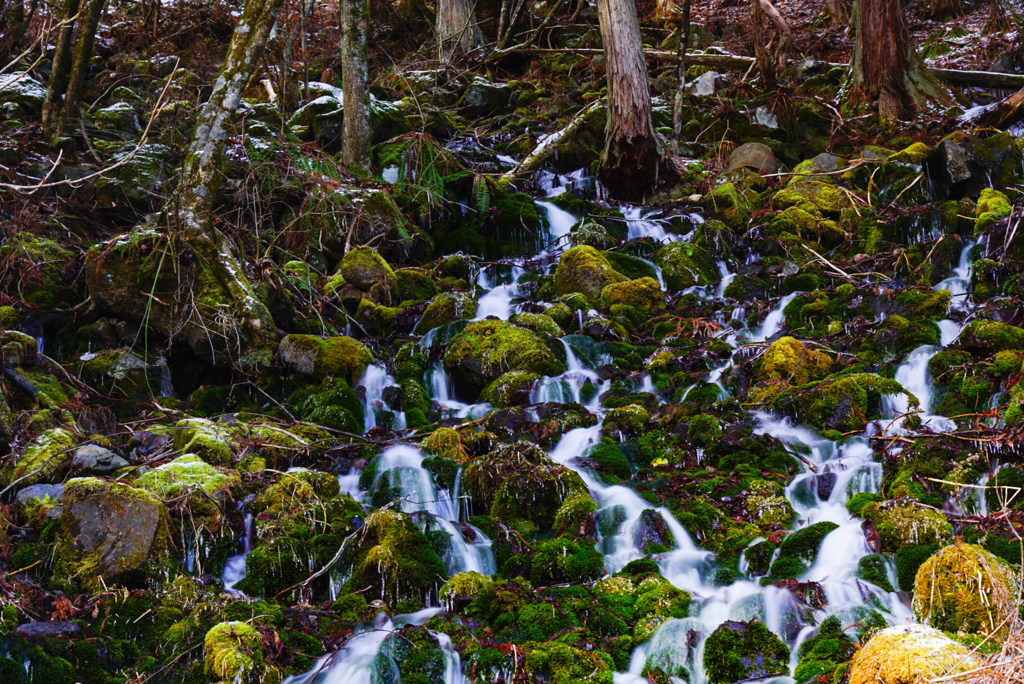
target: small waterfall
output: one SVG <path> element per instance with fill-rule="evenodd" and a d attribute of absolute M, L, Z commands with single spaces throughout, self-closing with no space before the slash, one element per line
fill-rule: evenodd
<path fill-rule="evenodd" d="M 671 242 L 683 240 L 681 236 L 666 231 L 665 227 L 666 219 L 653 219 L 644 217 L 644 207 L 623 205 L 621 209 L 628 228 L 628 239 L 651 238 L 658 242 Z"/>
<path fill-rule="evenodd" d="M 803 293 L 795 292 L 781 298 L 774 309 L 767 315 L 758 331 L 751 334 L 747 339 L 751 342 L 765 342 L 783 329 L 784 309 L 798 296 Z"/>
<path fill-rule="evenodd" d="M 251 513 L 244 513 L 242 551 L 228 558 L 224 566 L 222 577 L 225 589 L 231 593 L 242 594 L 237 590 L 233 587 L 245 577 L 247 557 L 253 547 L 253 517 Z M 239 503 L 238 509 L 243 510 L 256 495 L 251 495 Z"/>
<path fill-rule="evenodd" d="M 476 315 L 473 320 L 477 321 L 492 317 L 507 320 L 513 314 L 511 301 L 519 292 L 518 279 L 525 271 L 520 266 L 512 266 L 508 283 L 492 283 L 487 274 L 487 269 L 481 269 L 477 279 L 477 286 L 486 292 L 478 298 Z"/>
<path fill-rule="evenodd" d="M 951 276 L 932 287 L 937 290 L 943 289 L 948 291 L 952 294 L 951 307 L 955 310 L 965 310 L 971 306 L 969 294 L 973 269 L 972 253 L 978 242 L 973 240 L 968 240 L 962 249 L 958 263 Z"/>
<path fill-rule="evenodd" d="M 544 210 L 548 218 L 550 241 L 554 243 L 564 242 L 569 235 L 573 226 L 580 221 L 576 216 L 549 201 L 537 201 L 536 205 Z"/>
<path fill-rule="evenodd" d="M 596 372 L 587 368 L 576 352 L 565 338 L 559 338 L 566 352 L 567 371 L 556 377 L 545 377 L 538 381 L 532 390 L 530 398 L 531 403 L 578 403 L 586 405 L 591 411 L 600 409 L 599 397 L 608 385 L 600 381 Z M 593 388 L 590 398 L 583 396 L 583 389 L 589 385 Z"/>
<path fill-rule="evenodd" d="M 458 499 L 442 489 L 437 488 L 430 474 L 423 466 L 424 454 L 416 447 L 400 444 L 388 448 L 381 454 L 373 487 L 374 491 L 383 483 L 398 490 L 399 496 L 407 498 L 400 506 L 403 511 L 411 514 L 426 513 L 429 517 L 425 525 L 436 525 L 450 537 L 451 542 L 443 560 L 450 575 L 464 571 L 474 571 L 489 575 L 497 571 L 490 538 L 477 528 L 467 525 L 474 538 L 472 542 L 468 541 L 459 523 L 461 506 L 457 504 Z"/>
<path fill-rule="evenodd" d="M 385 390 L 392 387 L 400 387 L 384 366 L 377 362 L 367 367 L 357 386 L 364 389 L 364 431 L 368 431 L 380 425 L 379 421 L 385 413 L 391 413 L 390 429 L 399 430 L 406 428 L 406 420 L 404 412 L 398 411 L 392 411 L 384 397 Z"/>

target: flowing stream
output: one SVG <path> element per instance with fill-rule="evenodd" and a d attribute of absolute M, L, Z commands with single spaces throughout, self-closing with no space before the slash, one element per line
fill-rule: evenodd
<path fill-rule="evenodd" d="M 911 409 L 904 394 L 884 399 L 888 417 L 867 426 L 865 434 L 834 442 L 792 422 L 763 412 L 752 412 L 756 433 L 774 436 L 796 455 L 803 468 L 783 491 L 796 515 L 794 530 L 827 520 L 838 527 L 824 537 L 815 560 L 798 580 L 819 584 L 823 598 L 821 607 L 813 608 L 788 589 L 762 584 L 742 560 L 740 577 L 725 587 L 714 582 L 718 565 L 712 553 L 700 548 L 667 508 L 654 508 L 674 537 L 674 548 L 654 557 L 664 578 L 693 597 L 689 618 L 667 620 L 650 639 L 634 650 L 628 671 L 615 674 L 615 684 L 639 684 L 648 681 L 640 675 L 647 664 L 687 672 L 690 684 L 707 682 L 702 662 L 705 638 L 726 620 L 760 620 L 791 648 L 790 673 L 796 665 L 796 651 L 826 616 L 837 615 L 845 626 L 858 621 L 868 609 L 880 611 L 892 625 L 913 622 L 913 615 L 900 596 L 857 577 L 858 562 L 871 551 L 860 521 L 849 514 L 845 504 L 853 494 L 878 491 L 883 473 L 867 438 L 877 433 L 902 434 L 909 430 L 902 424 Z M 549 453 L 552 460 L 580 474 L 598 507 L 597 519 L 619 521 L 617 525 L 598 525 L 607 532 L 599 541 L 607 572 L 614 573 L 628 562 L 645 556 L 639 545 L 641 517 L 653 507 L 628 486 L 607 484 L 580 463 L 590 448 L 600 443 L 604 413 L 599 398 L 610 386 L 594 369 L 605 360 L 584 358 L 585 343 L 568 334 L 562 338 L 568 369 L 559 376 L 540 379 L 532 389 L 531 403 L 581 403 L 599 418 L 597 425 L 567 431 Z M 467 569 L 490 575 L 497 570 L 487 537 L 464 522 L 459 503 L 459 476 L 451 493 L 438 486 L 424 465 L 425 455 L 416 447 L 399 444 L 382 453 L 374 488 L 384 483 L 403 497 L 402 507 L 425 529 L 442 529 L 452 540 L 444 561 L 450 575 Z M 440 611 L 439 607 L 388 620 L 383 614 L 352 638 L 343 649 L 322 659 L 312 673 L 286 680 L 290 684 L 343 684 L 396 682 L 397 670 L 390 660 L 392 678 L 377 678 L 381 668 L 388 668 L 387 638 L 400 624 L 421 624 Z M 799 293 L 782 296 L 756 329 L 744 329 L 741 312 L 719 313 L 724 327 L 722 339 L 735 349 L 729 359 L 706 375 L 706 382 L 718 385 L 722 397 L 729 394 L 720 379 L 734 366 L 737 350 L 745 343 L 766 343 L 785 329 L 784 309 Z M 943 346 L 925 345 L 912 351 L 896 371 L 896 378 L 920 400 L 921 426 L 937 433 L 955 427 L 950 419 L 929 413 L 932 384 L 926 364 Z M 507 318 L 513 313 L 519 277 L 525 272 L 523 264 L 514 264 L 503 279 L 481 270 L 476 281 L 480 293 L 476 318 Z M 456 402 L 445 370 L 439 364 L 427 373 L 426 385 L 437 405 L 459 417 L 485 415 L 490 405 Z M 934 287 L 953 293 L 952 310 L 962 319 L 970 310 L 971 253 L 975 243 L 967 242 L 954 273 Z M 366 387 L 367 428 L 373 427 L 378 406 L 391 379 L 382 367 L 373 366 L 361 384 Z M 666 233 L 663 222 L 643 219 L 639 208 L 625 208 L 631 238 L 680 239 L 679 235 Z M 563 242 L 577 218 L 546 199 L 536 204 L 548 213 L 551 244 Z M 446 657 L 446 684 L 464 681 L 459 658 L 445 635 L 435 635 Z M 720 261 L 721 281 L 702 290 L 704 296 L 722 299 L 727 285 L 736 276 Z M 938 323 L 941 345 L 951 344 L 961 332 L 961 324 L 948 320 Z M 548 196 L 564 191 L 582 178 L 548 178 L 546 189 Z M 359 496 L 357 470 L 339 478 L 343 490 Z M 420 342 L 427 347 L 443 343 L 454 332 L 434 330 Z M 656 394 L 650 378 L 642 373 L 634 379 L 639 390 Z M 792 677 L 780 676 L 760 681 L 792 682 Z"/>

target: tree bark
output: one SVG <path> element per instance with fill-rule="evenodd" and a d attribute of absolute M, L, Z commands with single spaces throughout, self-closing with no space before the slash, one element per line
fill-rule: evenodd
<path fill-rule="evenodd" d="M 89 0 L 84 17 L 78 22 L 81 26 L 72 62 L 70 79 L 63 105 L 54 127 L 54 137 L 60 137 L 64 135 L 68 121 L 74 117 L 78 109 L 84 89 L 99 21 L 107 0 Z"/>
<path fill-rule="evenodd" d="M 849 19 L 849 12 L 845 0 L 826 0 L 826 9 L 832 26 L 838 26 L 846 24 Z"/>
<path fill-rule="evenodd" d="M 777 8 L 768 0 L 759 0 L 761 9 L 775 27 L 778 34 L 778 42 L 775 51 L 777 66 L 778 70 L 783 70 L 787 66 L 789 53 L 792 49 L 793 42 L 792 38 L 792 34 L 787 23 Z"/>
<path fill-rule="evenodd" d="M 367 37 L 369 6 L 367 0 L 340 0 L 339 5 L 341 44 L 342 77 L 344 108 L 342 139 L 342 160 L 344 165 L 370 172 L 371 160 L 371 139 L 369 121 L 369 109 Z"/>
<path fill-rule="evenodd" d="M 234 254 L 231 242 L 212 225 L 212 210 L 221 178 L 225 145 L 230 131 L 230 125 L 243 93 L 262 57 L 270 33 L 283 0 L 248 0 L 234 32 L 222 68 L 209 98 L 200 113 L 183 166 L 177 191 L 164 210 L 163 222 L 175 230 L 231 298 L 231 311 L 224 312 L 217 322 L 205 322 L 227 341 L 239 340 L 238 346 L 267 349 L 277 341 L 272 319 L 264 304 L 259 300 Z"/>
<path fill-rule="evenodd" d="M 447 62 L 455 54 L 469 51 L 482 43 L 483 37 L 475 16 L 474 5 L 468 0 L 437 0 L 436 27 L 439 43 L 440 59 Z"/>
<path fill-rule="evenodd" d="M 884 119 L 897 119 L 911 116 L 930 101 L 949 103 L 951 99 L 925 67 L 923 62 L 916 52 L 907 27 L 901 3 L 894 0 L 857 0 L 854 9 L 854 51 L 851 67 L 848 103 L 853 105 L 877 102 L 879 115 Z"/>
<path fill-rule="evenodd" d="M 966 12 L 963 0 L 931 0 L 929 4 L 929 18 L 936 20 L 941 20 L 957 16 L 963 16 Z"/>
<path fill-rule="evenodd" d="M 758 69 L 761 79 L 762 89 L 766 91 L 774 89 L 776 82 L 776 75 L 774 66 L 769 57 L 766 46 L 762 24 L 762 6 L 760 0 L 751 0 L 751 10 L 750 14 L 752 31 L 752 37 Z"/>
<path fill-rule="evenodd" d="M 677 87 L 673 111 L 673 127 L 672 150 L 674 154 L 678 154 L 683 124 L 686 81 L 686 57 L 691 29 L 691 0 L 683 0 L 679 42 L 677 50 Z"/>
<path fill-rule="evenodd" d="M 1024 116 L 1024 88 L 983 111 L 968 122 L 975 127 L 988 127 L 1004 129 L 1020 121 Z"/>
<path fill-rule="evenodd" d="M 70 21 L 62 26 L 58 34 L 50 75 L 47 84 L 42 110 L 42 124 L 45 134 L 52 142 L 63 107 L 63 102 L 67 89 L 72 59 L 72 39 L 77 21 Z M 79 11 L 79 0 L 67 0 L 61 18 L 67 20 L 75 16 Z"/>
<path fill-rule="evenodd" d="M 651 100 L 648 85 L 648 76 L 638 18 L 633 0 L 597 0 L 598 16 L 606 65 L 608 100 L 608 120 L 606 130 L 606 142 L 597 176 L 612 197 L 629 201 L 640 201 L 656 187 L 661 150 L 653 127 Z"/>

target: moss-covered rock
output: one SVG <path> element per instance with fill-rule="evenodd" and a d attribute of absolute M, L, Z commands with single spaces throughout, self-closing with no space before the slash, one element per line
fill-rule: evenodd
<path fill-rule="evenodd" d="M 920 625 L 904 625 L 884 629 L 876 633 L 866 645 L 855 654 L 850 665 L 849 684 L 915 684 L 929 679 L 976 669 L 981 663 L 980 658 L 963 645 L 951 639 L 938 630 Z"/>
<path fill-rule="evenodd" d="M 1004 561 L 977 545 L 957 543 L 941 549 L 922 564 L 917 572 L 914 588 L 913 608 L 918 619 L 923 623 L 944 631 L 955 632 L 963 631 L 1004 638 L 1014 630 L 1019 620 L 1017 601 L 1020 589 L 1018 572 Z"/>
<path fill-rule="evenodd" d="M 148 471 L 137 478 L 132 485 L 152 492 L 162 499 L 176 499 L 184 496 L 188 497 L 190 511 L 195 515 L 206 515 L 215 513 L 226 504 L 232 488 L 239 486 L 242 482 L 237 473 L 215 468 L 193 454 L 186 454 Z"/>
<path fill-rule="evenodd" d="M 709 684 L 731 684 L 742 680 L 760 678 L 787 673 L 790 652 L 784 643 L 761 623 L 754 621 L 746 622 L 724 621 L 705 641 L 703 661 Z"/>
<path fill-rule="evenodd" d="M 13 479 L 21 479 L 21 486 L 26 486 L 39 482 L 47 482 L 53 479 L 56 475 L 70 466 L 74 456 L 73 451 L 76 441 L 70 432 L 62 428 L 54 428 L 45 431 L 30 442 L 16 464 L 13 474 Z"/>
<path fill-rule="evenodd" d="M 696 245 L 682 242 L 674 242 L 660 249 L 653 255 L 653 261 L 662 271 L 663 278 L 668 289 L 676 290 L 698 285 L 706 285 L 718 279 L 719 274 L 713 260 L 706 250 Z"/>
<path fill-rule="evenodd" d="M 64 493 L 61 542 L 57 572 L 89 586 L 98 585 L 98 579 L 111 580 L 142 567 L 149 561 L 159 564 L 165 561 L 160 556 L 166 543 L 165 510 L 162 502 L 149 491 L 93 478 L 75 478 L 67 482 Z"/>
<path fill-rule="evenodd" d="M 484 389 L 480 396 L 482 400 L 491 403 L 494 407 L 499 408 L 516 405 L 524 405 L 530 403 L 530 393 L 535 383 L 542 377 L 535 373 L 527 371 L 510 371 L 492 382 Z"/>
<path fill-rule="evenodd" d="M 916 407 L 919 403 L 917 398 L 905 390 L 897 381 L 868 373 L 854 373 L 783 391 L 773 401 L 773 406 L 777 410 L 820 429 L 830 429 L 844 432 L 863 429 L 866 421 L 877 417 L 881 406 L 881 396 L 887 395 L 907 394 L 910 407 Z"/>
<path fill-rule="evenodd" d="M 985 319 L 977 319 L 970 322 L 964 329 L 958 341 L 959 345 L 968 349 L 975 349 L 989 353 L 993 353 L 1006 350 L 1024 351 L 1024 329 L 1003 322 Z"/>
<path fill-rule="evenodd" d="M 244 622 L 225 622 L 216 625 L 207 632 L 204 642 L 205 671 L 213 677 L 225 681 L 250 684 L 272 684 L 280 680 L 280 676 L 273 668 L 268 668 L 263 650 L 263 637 L 255 628 Z"/>
<path fill-rule="evenodd" d="M 645 277 L 640 279 L 610 284 L 601 291 L 601 301 L 606 306 L 613 306 L 619 304 L 623 304 L 647 311 L 659 310 L 665 307 L 664 297 L 657 282 L 653 278 Z"/>
<path fill-rule="evenodd" d="M 792 337 L 787 336 L 777 340 L 770 345 L 761 358 L 755 372 L 755 378 L 761 382 L 779 381 L 794 385 L 803 385 L 815 380 L 819 380 L 827 375 L 832 366 L 832 359 L 825 353 L 817 350 Z"/>
<path fill-rule="evenodd" d="M 791 206 L 798 206 L 809 203 L 817 208 L 823 215 L 838 218 L 843 210 L 854 206 L 847 192 L 834 184 L 817 179 L 797 176 L 772 197 L 772 205 L 777 209 L 784 209 Z"/>
<path fill-rule="evenodd" d="M 362 343 L 350 337 L 342 336 L 323 339 L 310 335 L 286 335 L 279 344 L 279 354 L 286 368 L 301 375 L 319 379 L 327 377 L 341 377 L 352 386 L 361 378 L 367 366 L 373 362 L 373 355 Z"/>
<path fill-rule="evenodd" d="M 444 292 L 433 297 L 429 303 L 416 327 L 416 332 L 425 333 L 434 328 L 456 321 L 471 318 L 476 312 L 476 303 L 472 293 L 452 292 Z"/>
<path fill-rule="evenodd" d="M 25 302 L 41 308 L 54 308 L 60 304 L 73 301 L 75 294 L 72 281 L 66 267 L 75 260 L 75 254 L 56 241 L 25 231 L 11 233 L 0 248 L 0 257 L 7 265 L 7 273 L 0 277 L 0 283 L 11 292 L 16 292 Z M 17 281 L 12 283 L 8 278 L 14 273 Z"/>
<path fill-rule="evenodd" d="M 13 366 L 35 366 L 38 359 L 38 344 L 35 338 L 27 334 L 12 330 L 0 330 L 0 356 L 6 364 Z M 7 327 L 0 324 L 0 328 Z"/>
<path fill-rule="evenodd" d="M 975 227 L 975 235 L 980 236 L 993 227 L 996 222 L 1010 215 L 1012 207 L 1008 197 L 1001 191 L 990 188 L 986 188 L 981 191 L 975 209 L 977 220 Z"/>
<path fill-rule="evenodd" d="M 910 499 L 896 499 L 870 503 L 861 509 L 861 516 L 875 524 L 884 550 L 894 552 L 908 546 L 926 545 L 949 538 L 952 532 L 952 526 L 941 512 Z"/>
<path fill-rule="evenodd" d="M 443 365 L 454 381 L 457 393 L 473 401 L 484 387 L 506 373 L 514 370 L 536 373 L 540 375 L 557 375 L 565 370 L 564 362 L 534 333 L 503 321 L 486 320 L 472 323 L 450 341 L 443 357 Z"/>
<path fill-rule="evenodd" d="M 628 279 L 613 268 L 607 259 L 593 247 L 585 246 L 578 246 L 565 251 L 560 258 L 554 275 L 554 290 L 557 295 L 567 295 L 573 293 L 582 293 L 592 302 L 599 302 L 602 290 L 608 285 L 625 281 Z"/>
<path fill-rule="evenodd" d="M 227 429 L 210 420 L 197 418 L 191 418 L 182 420 L 175 424 L 171 431 L 173 447 L 182 454 L 193 454 L 210 464 L 220 466 L 228 466 L 232 462 L 234 441 Z"/>

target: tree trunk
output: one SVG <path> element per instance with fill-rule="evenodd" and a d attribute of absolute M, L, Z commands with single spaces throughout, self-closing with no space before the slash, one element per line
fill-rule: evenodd
<path fill-rule="evenodd" d="M 163 222 L 179 232 L 183 243 L 191 248 L 202 264 L 231 297 L 231 311 L 226 311 L 215 321 L 203 321 L 227 341 L 239 340 L 238 348 L 246 347 L 267 350 L 277 341 L 273 322 L 265 306 L 259 300 L 235 257 L 231 242 L 212 225 L 212 211 L 222 173 L 224 150 L 230 130 L 230 124 L 244 91 L 261 59 L 270 33 L 283 0 L 248 0 L 234 32 L 223 65 L 210 97 L 201 111 L 187 153 L 177 191 L 164 210 Z"/>
<path fill-rule="evenodd" d="M 925 67 L 914 47 L 906 23 L 901 3 L 894 0 L 857 0 L 854 9 L 854 51 L 851 67 L 848 103 L 853 105 L 877 102 L 879 115 L 884 119 L 908 118 L 930 101 L 949 103 L 951 99 Z"/>
<path fill-rule="evenodd" d="M 42 124 L 45 134 L 52 142 L 61 113 L 66 92 L 72 59 L 72 40 L 76 21 L 70 21 L 62 26 L 58 34 L 50 75 L 47 84 L 42 110 Z M 61 19 L 67 20 L 75 16 L 79 10 L 79 0 L 67 0 Z"/>
<path fill-rule="evenodd" d="M 768 0 L 759 0 L 761 9 L 775 27 L 778 35 L 777 45 L 775 50 L 777 66 L 778 70 L 783 70 L 787 65 L 789 52 L 791 51 L 793 43 L 791 31 L 787 23 L 777 8 Z"/>
<path fill-rule="evenodd" d="M 658 168 L 661 152 L 653 126 L 651 100 L 648 85 L 648 76 L 637 14 L 633 0 L 597 0 L 598 16 L 606 64 L 608 109 L 605 146 L 598 172 L 598 178 L 613 197 L 629 201 L 641 201 L 657 184 Z"/>
<path fill-rule="evenodd" d="M 762 6 L 760 0 L 751 0 L 751 17 L 752 37 L 758 69 L 761 79 L 762 90 L 769 91 L 775 88 L 776 82 L 776 76 L 774 65 L 770 59 L 767 51 L 762 22 Z"/>
<path fill-rule="evenodd" d="M 85 16 L 78 22 L 81 26 L 78 41 L 75 48 L 71 69 L 71 74 L 66 96 L 58 118 L 54 125 L 54 137 L 63 137 L 68 122 L 77 112 L 83 92 L 92 54 L 97 27 L 107 0 L 90 0 L 85 10 Z"/>
<path fill-rule="evenodd" d="M 673 129 L 672 150 L 674 154 L 679 154 L 683 123 L 685 98 L 686 78 L 686 57 L 691 29 L 691 0 L 683 0 L 679 44 L 677 50 L 677 88 L 673 111 Z"/>
<path fill-rule="evenodd" d="M 931 0 L 929 4 L 929 19 L 941 20 L 957 16 L 963 16 L 966 12 L 963 0 Z"/>
<path fill-rule="evenodd" d="M 474 5 L 468 0 L 438 0 L 436 14 L 436 27 L 439 43 L 440 59 L 447 62 L 454 54 L 468 51 L 481 44 L 483 40 L 482 35 L 475 16 Z"/>
<path fill-rule="evenodd" d="M 845 25 L 849 19 L 849 12 L 846 4 L 846 0 L 826 0 L 826 9 L 832 26 L 836 26 Z"/>
<path fill-rule="evenodd" d="M 341 36 L 341 51 L 344 112 L 342 138 L 342 160 L 344 165 L 370 171 L 371 159 L 371 141 L 369 121 L 369 100 L 367 54 L 368 0 L 339 0 L 339 20 Z"/>

